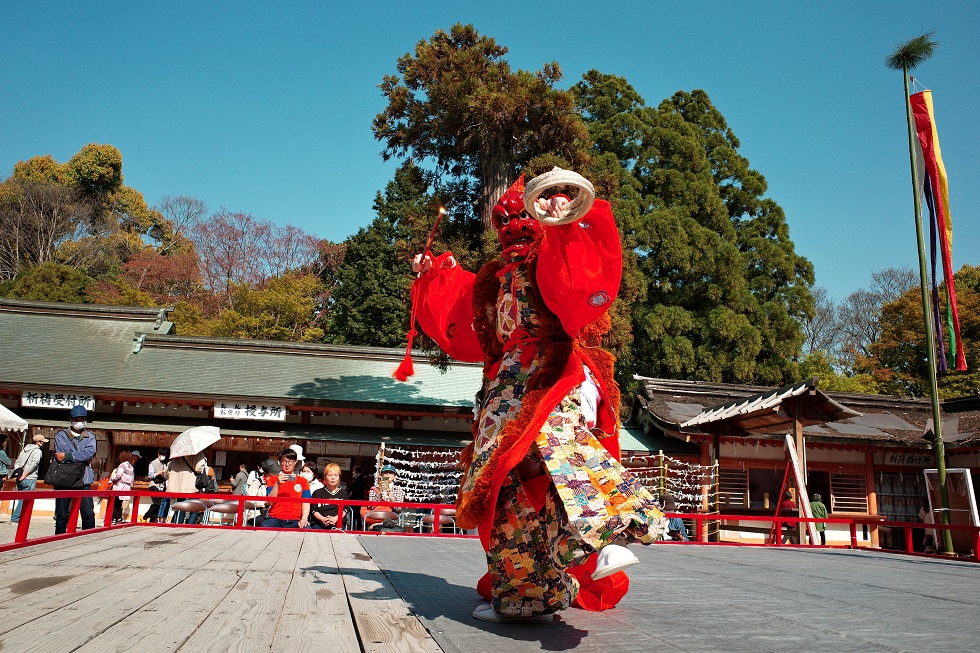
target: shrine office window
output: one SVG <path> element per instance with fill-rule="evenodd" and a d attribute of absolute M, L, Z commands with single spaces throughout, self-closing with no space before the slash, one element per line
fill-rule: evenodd
<path fill-rule="evenodd" d="M 830 512 L 861 513 L 868 514 L 868 494 L 865 474 L 830 474 L 831 497 Z"/>

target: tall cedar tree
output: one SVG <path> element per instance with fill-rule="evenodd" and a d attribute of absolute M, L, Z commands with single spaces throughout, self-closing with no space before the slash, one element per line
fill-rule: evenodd
<path fill-rule="evenodd" d="M 613 153 L 634 184 L 620 184 L 622 198 L 637 210 L 619 212 L 626 250 L 635 253 L 645 286 L 632 305 L 634 366 L 643 375 L 732 382 L 787 383 L 799 378 L 797 359 L 804 338 L 799 321 L 812 312 L 813 265 L 795 253 L 782 210 L 773 200 L 763 198 L 767 182 L 737 151 L 740 143 L 704 91 L 679 92 L 656 108 L 649 107 L 624 78 L 591 71 L 573 89 L 597 152 Z"/>
<path fill-rule="evenodd" d="M 536 156 L 550 152 L 562 156 L 566 164 L 581 169 L 587 155 L 582 144 L 587 129 L 575 112 L 570 93 L 553 88 L 562 76 L 558 63 L 547 63 L 539 72 L 513 71 L 503 58 L 508 49 L 479 34 L 472 25 L 455 24 L 448 33 L 440 29 L 430 39 L 417 42 L 414 54 L 406 53 L 397 62 L 398 75 L 386 75 L 380 87 L 389 104 L 373 121 L 374 136 L 384 143 L 383 158 L 410 158 L 421 166 L 431 166 L 440 184 L 453 185 L 473 202 L 484 229 L 491 229 L 490 217 L 493 204 L 514 181 L 515 173 Z"/>

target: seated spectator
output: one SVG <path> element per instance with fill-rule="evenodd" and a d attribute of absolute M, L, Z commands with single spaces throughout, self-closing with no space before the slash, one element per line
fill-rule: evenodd
<path fill-rule="evenodd" d="M 671 517 L 668 521 L 668 534 L 671 539 L 675 541 L 688 541 L 689 539 L 684 522 L 680 517 Z M 659 501 L 663 511 L 667 513 L 677 512 L 677 507 L 674 498 L 669 495 L 661 495 Z"/>
<path fill-rule="evenodd" d="M 308 482 L 312 496 L 317 497 L 316 492 L 324 487 L 322 482 L 319 479 L 319 470 L 315 463 L 308 461 L 304 461 L 301 466 L 301 476 Z"/>
<path fill-rule="evenodd" d="M 279 462 L 281 470 L 279 474 L 266 476 L 266 493 L 268 497 L 284 497 L 307 498 L 311 497 L 308 483 L 302 476 L 295 474 L 298 457 L 295 450 L 288 448 L 281 452 Z M 268 511 L 268 516 L 262 523 L 262 527 L 283 528 L 305 528 L 308 524 L 310 507 L 309 503 L 289 502 L 272 502 Z"/>
<path fill-rule="evenodd" d="M 404 490 L 396 486 L 396 470 L 391 464 L 385 464 L 379 472 L 380 479 L 378 484 L 370 488 L 368 500 L 372 504 L 367 507 L 362 507 L 360 513 L 362 518 L 365 518 L 366 525 L 369 530 L 381 524 L 380 520 L 366 517 L 367 513 L 373 511 L 382 511 L 401 512 L 401 508 L 386 505 L 392 503 L 401 503 L 405 501 L 405 494 Z"/>
<path fill-rule="evenodd" d="M 330 463 L 325 468 L 323 476 L 323 482 L 320 488 L 313 492 L 313 498 L 342 500 L 347 498 L 347 491 L 340 487 L 341 470 L 338 464 Z M 317 504 L 311 513 L 311 528 L 329 529 L 338 528 L 343 526 L 338 515 L 338 504 Z"/>

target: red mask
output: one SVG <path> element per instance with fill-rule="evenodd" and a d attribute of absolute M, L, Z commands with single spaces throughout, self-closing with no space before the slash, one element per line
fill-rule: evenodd
<path fill-rule="evenodd" d="M 529 216 L 524 207 L 523 198 L 523 176 L 513 185 L 495 205 L 492 212 L 492 218 L 505 259 L 510 260 L 526 257 L 534 240 L 541 234 L 542 228 L 539 221 Z"/>

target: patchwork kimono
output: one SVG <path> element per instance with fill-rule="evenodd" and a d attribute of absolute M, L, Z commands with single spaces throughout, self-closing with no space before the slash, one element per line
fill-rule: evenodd
<path fill-rule="evenodd" d="M 613 607 L 629 586 L 623 572 L 593 582 L 589 575 L 596 565 L 590 555 L 613 541 L 648 543 L 664 537 L 666 522 L 649 492 L 618 462 L 618 391 L 612 378 L 612 356 L 596 346 L 609 325 L 607 312 L 619 289 L 622 260 L 619 236 L 608 203 L 598 199 L 590 212 L 577 223 L 547 227 L 526 258 L 490 261 L 476 276 L 461 269 L 448 252 L 437 258 L 431 270 L 419 278 L 419 321 L 424 331 L 457 360 L 484 362 L 484 383 L 476 400 L 472 443 L 460 460 L 465 469 L 457 506 L 457 522 L 464 528 L 478 528 L 487 554 L 488 572 L 478 587 L 498 613 L 516 615 L 549 614 L 576 604 L 589 609 Z"/>

